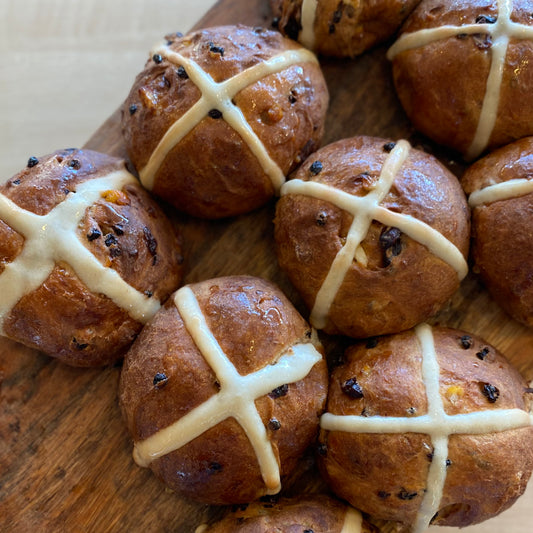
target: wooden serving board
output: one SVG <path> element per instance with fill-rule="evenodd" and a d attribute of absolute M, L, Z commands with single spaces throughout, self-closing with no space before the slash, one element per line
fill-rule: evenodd
<path fill-rule="evenodd" d="M 132 444 L 121 417 L 117 401 L 117 386 L 121 366 L 99 369 L 70 368 L 40 353 L 2 338 L 0 342 L 0 530 L 14 532 L 122 532 L 193 531 L 197 525 L 224 512 L 220 509 L 192 503 L 169 491 L 150 472 L 135 465 L 131 456 Z M 414 132 L 396 100 L 390 76 L 390 66 L 385 58 L 386 47 L 381 47 L 354 60 L 323 60 L 322 65 L 329 85 L 331 100 L 324 143 L 359 134 L 372 135 L 395 139 L 404 138 L 435 153 L 459 176 L 464 168 Z M 273 203 L 253 213 L 222 222 L 208 222 L 189 219 L 169 209 L 169 214 L 183 233 L 186 259 L 186 282 L 194 282 L 223 275 L 246 274 L 260 276 L 278 283 L 306 317 L 307 313 L 290 284 L 278 268 L 273 249 L 272 226 L 274 207 Z M 435 321 L 480 335 L 503 352 L 529 380 L 533 379 L 533 332 L 510 320 L 490 298 L 474 276 L 470 275 Z M 196 27 L 238 23 L 269 26 L 271 18 L 267 0 L 220 0 Z M 90 139 L 86 147 L 118 155 L 125 155 L 119 126 L 120 116 L 117 111 Z M 504 524 L 498 530 L 513 533 L 528 532 L 533 516 L 533 492 L 525 494 L 529 504 L 507 512 Z M 297 476 L 288 485 L 288 491 L 312 490 L 320 485 L 311 456 L 303 460 Z M 347 340 L 322 336 L 328 352 L 334 356 L 342 350 Z M 483 526 L 468 528 L 463 531 L 496 532 L 490 521 Z M 161 28 L 162 35 L 169 29 Z"/>

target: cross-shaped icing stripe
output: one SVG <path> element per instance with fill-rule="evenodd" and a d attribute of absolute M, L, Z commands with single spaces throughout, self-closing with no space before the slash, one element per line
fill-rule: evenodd
<path fill-rule="evenodd" d="M 487 186 L 470 194 L 468 202 L 472 208 L 477 207 L 481 205 L 514 198 L 533 193 L 533 179 L 515 179 Z"/>
<path fill-rule="evenodd" d="M 321 427 L 326 430 L 356 433 L 422 433 L 430 436 L 434 450 L 431 465 L 429 469 L 425 494 L 418 512 L 412 533 L 423 533 L 429 525 L 432 518 L 438 512 L 446 480 L 449 436 L 453 434 L 484 434 L 533 426 L 533 415 L 521 409 L 510 409 L 492 410 L 452 415 L 448 415 L 445 411 L 440 393 L 439 377 L 440 369 L 436 355 L 432 330 L 428 324 L 421 324 L 414 329 L 422 350 L 422 376 L 425 387 L 428 404 L 428 414 L 416 417 L 395 417 L 344 415 L 334 415 L 326 412 L 321 418 Z"/>
<path fill-rule="evenodd" d="M 306 48 L 313 49 L 315 44 L 316 39 L 314 27 L 318 5 L 318 0 L 303 0 L 301 10 L 301 30 L 299 36 L 299 40 Z"/>
<path fill-rule="evenodd" d="M 154 299 L 150 299 L 124 281 L 116 271 L 101 264 L 97 258 L 83 245 L 77 234 L 79 224 L 85 215 L 86 209 L 100 199 L 104 191 L 116 189 L 121 189 L 127 184 L 136 182 L 135 178 L 127 171 L 117 171 L 102 177 L 90 180 L 77 185 L 76 190 L 69 193 L 64 200 L 45 215 L 38 215 L 20 207 L 5 196 L 0 193 L 0 219 L 25 238 L 24 246 L 20 254 L 11 262 L 5 265 L 5 269 L 0 275 L 0 331 L 3 335 L 3 324 L 13 308 L 23 296 L 38 288 L 48 277 L 58 262 L 65 262 L 72 267 L 79 278 L 92 292 L 104 294 L 136 320 L 144 323 L 159 309 L 160 303 Z"/>
<path fill-rule="evenodd" d="M 246 376 L 240 375 L 211 332 L 192 289 L 186 285 L 176 292 L 174 301 L 188 331 L 203 356 L 214 372 L 220 385 L 220 391 L 169 426 L 160 430 L 146 439 L 135 443 L 134 452 L 134 460 L 141 466 L 147 466 L 155 459 L 180 448 L 227 418 L 233 417 L 242 427 L 254 449 L 265 484 L 269 495 L 280 491 L 280 472 L 278 463 L 264 425 L 255 404 L 255 400 L 271 392 L 282 385 L 299 381 L 305 378 L 312 368 L 322 357 L 311 342 L 292 346 L 274 363 Z"/>
<path fill-rule="evenodd" d="M 153 189 L 155 177 L 165 158 L 172 149 L 207 116 L 210 110 L 216 109 L 222 113 L 222 117 L 241 137 L 255 156 L 264 171 L 269 177 L 277 194 L 285 179 L 284 173 L 270 155 L 262 142 L 249 124 L 241 110 L 231 100 L 245 88 L 271 74 L 281 72 L 292 65 L 305 62 L 317 62 L 316 55 L 303 48 L 285 51 L 242 71 L 228 80 L 218 83 L 194 61 L 173 50 L 167 44 L 162 44 L 151 52 L 165 58 L 173 64 L 184 67 L 190 79 L 200 91 L 201 95 L 200 99 L 166 131 L 145 167 L 139 172 L 141 181 L 148 190 Z"/>
<path fill-rule="evenodd" d="M 290 180 L 282 187 L 281 195 L 298 194 L 310 196 L 334 204 L 353 215 L 353 220 L 347 235 L 345 244 L 338 252 L 322 285 L 317 294 L 311 314 L 310 321 L 314 327 L 321 329 L 325 327 L 331 305 L 354 259 L 362 265 L 366 265 L 366 256 L 361 245 L 374 219 L 387 226 L 395 227 L 428 248 L 431 252 L 454 268 L 460 280 L 464 278 L 468 271 L 467 262 L 458 248 L 440 233 L 427 224 L 409 215 L 394 212 L 379 205 L 389 192 L 400 169 L 410 153 L 410 145 L 406 140 L 400 140 L 387 157 L 382 168 L 380 175 L 373 189 L 364 197 L 355 196 L 328 185 L 314 181 Z"/>
<path fill-rule="evenodd" d="M 473 159 L 480 155 L 487 146 L 496 121 L 506 55 L 510 39 L 518 39 L 533 40 L 533 27 L 512 21 L 511 17 L 513 4 L 512 0 L 500 0 L 497 2 L 498 10 L 497 20 L 493 23 L 467 24 L 459 26 L 449 25 L 420 30 L 415 32 L 403 34 L 389 50 L 387 56 L 391 60 L 399 54 L 405 51 L 419 48 L 436 41 L 459 35 L 486 34 L 492 37 L 492 53 L 491 64 L 486 86 L 486 90 L 476 132 L 471 145 L 466 155 L 467 159 Z"/>

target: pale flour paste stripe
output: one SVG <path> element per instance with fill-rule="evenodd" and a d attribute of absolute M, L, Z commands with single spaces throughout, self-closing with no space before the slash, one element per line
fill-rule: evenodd
<path fill-rule="evenodd" d="M 472 208 L 477 207 L 484 204 L 488 204 L 499 201 L 511 199 L 533 193 L 533 179 L 515 179 L 491 185 L 476 191 L 470 194 L 468 202 Z"/>
<path fill-rule="evenodd" d="M 350 506 L 347 506 L 347 509 L 343 526 L 340 533 L 362 533 L 363 519 L 362 514 L 357 510 Z"/>
<path fill-rule="evenodd" d="M 464 26 L 446 25 L 432 28 L 422 29 L 415 32 L 402 34 L 387 52 L 387 59 L 392 60 L 397 56 L 403 52 L 423 47 L 434 42 L 456 36 L 460 34 L 470 35 L 475 34 L 490 34 L 495 24 L 469 24 Z"/>
<path fill-rule="evenodd" d="M 433 426 L 433 420 L 428 414 L 416 417 L 383 417 L 379 416 L 363 417 L 356 415 L 334 415 L 326 412 L 321 419 L 321 427 L 328 430 L 365 433 L 402 433 L 407 432 L 428 434 L 432 432 Z M 452 415 L 445 415 L 443 419 L 451 434 L 483 434 L 487 432 L 499 432 L 533 425 L 533 416 L 520 409 L 503 409 Z M 494 414 L 498 415 L 497 419 Z"/>
<path fill-rule="evenodd" d="M 423 533 L 429 525 L 432 517 L 438 512 L 446 479 L 447 469 L 446 463 L 448 455 L 449 430 L 443 427 L 446 414 L 440 392 L 440 368 L 435 350 L 432 328 L 426 324 L 421 324 L 414 329 L 421 347 L 422 359 L 422 379 L 425 387 L 428 405 L 428 414 L 432 421 L 433 426 L 430 434 L 433 447 L 433 457 L 428 472 L 426 484 L 426 490 L 414 524 L 413 533 Z"/>
<path fill-rule="evenodd" d="M 435 350 L 432 329 L 428 324 L 420 324 L 415 330 L 422 352 L 422 375 L 428 402 L 428 413 L 419 417 L 367 417 L 352 415 L 334 415 L 326 412 L 321 418 L 321 427 L 326 430 L 365 433 L 380 433 L 387 434 L 411 432 L 428 434 L 431 438 L 434 451 L 433 459 L 428 474 L 426 492 L 419 510 L 412 533 L 423 533 L 438 510 L 442 496 L 446 478 L 446 464 L 448 449 L 449 436 L 453 434 L 483 434 L 533 426 L 533 415 L 521 409 L 490 410 L 456 415 L 446 415 L 440 394 L 440 371 Z"/>
<path fill-rule="evenodd" d="M 205 359 L 215 373 L 220 385 L 220 391 L 205 402 L 192 410 L 173 424 L 160 430 L 145 440 L 136 442 L 134 450 L 134 459 L 140 466 L 146 466 L 155 459 L 180 448 L 220 422 L 231 417 L 235 418 L 245 432 L 255 452 L 268 493 L 277 493 L 280 489 L 280 473 L 278 463 L 264 425 L 255 406 L 255 400 L 284 384 L 297 382 L 304 378 L 315 364 L 322 358 L 312 343 L 295 345 L 279 358 L 277 362 L 249 375 L 241 376 L 223 351 L 210 330 L 192 290 L 186 286 L 176 292 L 175 303 L 189 333 Z"/>
<path fill-rule="evenodd" d="M 486 85 L 486 90 L 474 138 L 465 156 L 467 160 L 472 160 L 482 153 L 487 146 L 495 126 L 500 98 L 504 67 L 509 41 L 507 36 L 502 35 L 496 39 L 492 46 L 492 57 L 490 70 Z"/>
<path fill-rule="evenodd" d="M 513 3 L 512 0 L 499 0 L 498 5 L 498 14 L 494 24 L 469 24 L 462 26 L 447 25 L 418 31 L 402 35 L 388 51 L 387 57 L 391 60 L 402 52 L 424 46 L 433 42 L 462 34 L 487 34 L 493 38 L 491 64 L 484 98 L 474 138 L 466 154 L 466 159 L 473 159 L 481 154 L 487 146 L 496 122 L 506 56 L 510 39 L 512 38 L 533 40 L 533 27 L 511 21 Z"/>
<path fill-rule="evenodd" d="M 385 225 L 396 227 L 414 240 L 425 246 L 437 257 L 452 267 L 457 273 L 459 280 L 464 279 L 468 273 L 468 263 L 459 249 L 449 240 L 436 230 L 424 222 L 410 215 L 397 213 L 378 206 L 375 212 L 375 219 Z"/>
<path fill-rule="evenodd" d="M 316 37 L 314 28 L 318 4 L 318 0 L 303 0 L 301 10 L 301 30 L 299 36 L 299 40 L 307 49 L 314 49 Z"/>
<path fill-rule="evenodd" d="M 84 182 L 76 187 L 76 192 L 71 192 L 64 201 L 56 206 L 45 215 L 37 215 L 21 208 L 0 193 L 0 218 L 25 238 L 23 250 L 12 262 L 7 264 L 0 277 L 0 291 L 2 295 L 0 302 L 0 322 L 3 326 L 4 321 L 18 301 L 25 295 L 36 289 L 44 282 L 58 262 L 64 262 L 70 265 L 78 277 L 92 292 L 104 294 L 136 320 L 145 322 L 161 307 L 158 301 L 149 298 L 126 283 L 115 270 L 103 266 L 89 250 L 82 244 L 77 235 L 78 225 L 85 215 L 86 209 L 100 199 L 103 192 L 112 189 L 122 189 L 125 185 L 136 181 L 132 175 L 125 171 L 118 171 L 106 176 Z"/>
<path fill-rule="evenodd" d="M 263 170 L 269 176 L 277 195 L 281 186 L 285 181 L 285 175 L 270 155 L 264 145 L 245 118 L 241 110 L 232 103 L 232 99 L 242 90 L 269 75 L 280 72 L 295 64 L 305 62 L 318 63 L 316 56 L 306 49 L 288 50 L 243 71 L 226 81 L 218 83 L 194 61 L 172 50 L 166 45 L 162 45 L 152 52 L 161 55 L 174 64 L 184 67 L 190 79 L 200 91 L 201 97 L 188 111 L 169 128 L 152 154 L 147 164 L 140 172 L 141 183 L 149 190 L 153 188 L 156 174 L 170 151 L 205 118 L 211 109 L 217 109 L 222 112 L 222 118 L 240 135 L 260 164 Z"/>

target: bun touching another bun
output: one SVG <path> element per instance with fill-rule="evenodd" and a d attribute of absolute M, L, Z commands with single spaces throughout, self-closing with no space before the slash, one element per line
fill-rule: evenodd
<path fill-rule="evenodd" d="M 135 442 L 134 458 L 142 466 L 149 466 L 171 488 L 190 498 L 212 504 L 248 503 L 263 495 L 277 493 L 281 487 L 281 479 L 294 469 L 301 456 L 316 437 L 319 417 L 323 409 L 327 392 L 327 369 L 317 337 L 279 289 L 258 278 L 237 276 L 210 280 L 186 286 L 179 290 L 145 328 L 127 355 L 121 378 L 120 403 L 129 429 Z"/>
<path fill-rule="evenodd" d="M 276 27 L 285 35 L 300 42 L 306 47 L 326 56 L 343 57 L 353 57 L 386 40 L 394 34 L 419 0 L 379 0 L 358 2 L 333 0 L 270 0 Z"/>
<path fill-rule="evenodd" d="M 222 520 L 210 526 L 205 525 L 198 527 L 195 533 L 260 533 L 283 532 L 342 533 L 377 533 L 378 529 L 364 520 L 360 512 L 341 502 L 325 495 L 312 495 L 294 499 L 282 498 L 274 503 L 268 502 L 258 502 L 244 506 L 229 514 Z"/>
<path fill-rule="evenodd" d="M 533 467 L 533 419 L 527 383 L 502 355 L 481 339 L 456 330 L 421 324 L 414 330 L 356 345 L 347 350 L 344 364 L 334 370 L 331 377 L 327 411 L 321 418 L 319 466 L 334 492 L 373 517 L 412 525 L 414 533 L 424 532 L 430 523 L 462 527 L 485 520 L 508 508 L 524 491 Z"/>
<path fill-rule="evenodd" d="M 476 0 L 459 1 L 423 0 L 406 21 L 398 40 L 389 51 L 388 57 L 392 60 L 394 81 L 399 98 L 408 116 L 416 128 L 435 141 L 458 151 L 471 161 L 484 152 L 533 133 L 533 34 L 532 3 L 507 0 L 483 2 Z"/>
<path fill-rule="evenodd" d="M 393 142 L 371 137 L 356 137 L 332 143 L 313 154 L 284 186 L 276 209 L 275 228 L 276 251 L 279 263 L 311 310 L 310 324 L 329 333 L 340 333 L 355 337 L 366 337 L 405 330 L 435 314 L 458 287 L 468 270 L 465 258 L 468 252 L 469 236 L 469 212 L 465 196 L 456 178 L 432 156 L 411 148 L 406 141 Z"/>
<path fill-rule="evenodd" d="M 180 282 L 182 275 L 180 243 L 171 223 L 134 177 L 127 171 L 123 160 L 92 151 L 68 149 L 40 158 L 30 157 L 27 168 L 0 187 L 0 288 L 2 295 L 0 310 L 1 329 L 3 335 L 76 366 L 94 366 L 108 364 L 122 356 L 143 326 Z"/>
<path fill-rule="evenodd" d="M 200 30 L 186 36 L 180 34 L 167 36 L 167 42 L 155 48 L 143 72 L 139 74 L 124 105 L 122 124 L 127 149 L 144 186 L 179 209 L 195 216 L 214 219 L 248 212 L 264 204 L 278 193 L 286 175 L 318 147 L 323 133 L 325 116 L 328 103 L 328 90 L 316 57 L 310 52 L 276 32 L 243 26 L 225 26 Z"/>
<path fill-rule="evenodd" d="M 533 327 L 533 281 L 532 277 L 533 253 L 531 238 L 533 231 L 533 137 L 528 137 L 510 144 L 493 152 L 475 163 L 465 172 L 462 182 L 472 208 L 472 253 L 475 271 L 479 273 L 490 294 L 511 317 L 528 326 Z"/>

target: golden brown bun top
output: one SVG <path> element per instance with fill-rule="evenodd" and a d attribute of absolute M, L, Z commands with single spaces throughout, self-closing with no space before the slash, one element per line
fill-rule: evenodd
<path fill-rule="evenodd" d="M 31 156 L 26 167 L 0 187 L 0 192 L 24 209 L 39 215 L 47 214 L 54 207 L 64 200 L 69 193 L 75 191 L 75 186 L 87 180 L 102 177 L 114 171 L 126 170 L 125 162 L 121 159 L 91 150 L 66 149 L 38 158 Z"/>
<path fill-rule="evenodd" d="M 494 184 L 505 182 L 514 179 L 519 179 L 530 178 L 533 174 L 533 137 L 526 137 L 498 149 L 472 164 L 466 171 L 461 181 L 466 194 L 470 195 L 473 192 Z"/>
<path fill-rule="evenodd" d="M 283 498 L 275 502 L 253 503 L 231 513 L 219 522 L 212 525 L 201 533 L 269 533 L 273 532 L 294 533 L 302 533 L 306 531 L 316 533 L 341 533 L 348 509 L 347 505 L 326 495 L 303 496 L 296 500 Z M 377 533 L 378 529 L 363 521 L 361 533 Z"/>
<path fill-rule="evenodd" d="M 170 68 L 166 59 L 159 63 L 150 58 L 147 62 L 143 71 L 138 75 L 132 90 L 126 102 L 123 119 L 123 127 L 135 165 L 139 169 L 145 166 L 164 132 L 200 98 L 201 94 L 197 87 L 186 78 L 180 76 L 177 68 Z M 301 45 L 282 36 L 278 32 L 241 25 L 213 27 L 199 30 L 187 35 L 171 34 L 166 36 L 170 49 L 178 52 L 196 63 L 217 83 L 230 79 L 244 70 L 252 67 L 286 50 L 301 49 Z M 132 104 L 137 108 L 133 114 L 129 110 Z M 268 100 L 269 96 L 265 93 L 261 98 Z M 268 92 L 267 87 L 262 87 L 263 91 Z"/>
<path fill-rule="evenodd" d="M 411 14 L 402 27 L 402 33 L 409 33 L 425 28 L 439 27 L 445 25 L 470 24 L 479 23 L 478 17 L 483 16 L 494 17 L 498 15 L 498 2 L 494 0 L 449 0 L 445 2 L 441 0 L 422 0 Z M 531 24 L 530 15 L 533 5 L 532 0 L 514 0 L 511 20 L 527 25 Z"/>

